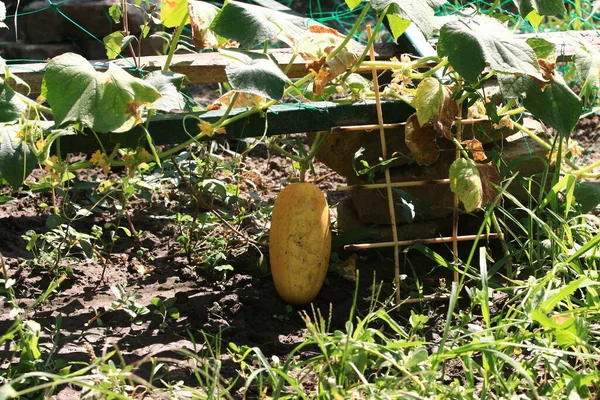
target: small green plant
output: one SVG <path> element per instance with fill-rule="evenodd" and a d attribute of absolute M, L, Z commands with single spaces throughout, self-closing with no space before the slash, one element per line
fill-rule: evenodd
<path fill-rule="evenodd" d="M 177 320 L 180 316 L 179 310 L 174 306 L 177 298 L 170 298 L 165 300 L 155 297 L 150 300 L 150 303 L 156 307 L 152 312 L 156 315 L 160 316 L 162 320 L 160 323 L 159 327 L 161 330 L 165 330 L 170 322 Z"/>

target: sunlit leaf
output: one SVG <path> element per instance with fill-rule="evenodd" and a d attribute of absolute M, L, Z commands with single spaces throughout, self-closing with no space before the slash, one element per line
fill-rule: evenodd
<path fill-rule="evenodd" d="M 363 0 L 345 0 L 345 2 L 350 9 L 351 10 L 352 10 L 362 3 Z"/>
<path fill-rule="evenodd" d="M 107 57 L 109 59 L 115 59 L 122 51 L 125 47 L 135 39 L 135 37 L 131 35 L 125 36 L 122 32 L 118 31 L 110 34 L 103 38 L 103 43 L 104 41 Z"/>
<path fill-rule="evenodd" d="M 423 125 L 431 121 L 439 114 L 444 98 L 444 91 L 443 87 L 439 81 L 432 77 L 427 77 L 420 82 L 418 86 L 413 100 L 411 105 L 416 109 L 416 114 L 419 124 Z"/>
<path fill-rule="evenodd" d="M 51 60 L 47 65 L 42 87 L 42 94 L 47 100 L 53 110 L 56 126 L 62 125 L 67 122 L 79 122 L 99 132 L 121 132 L 129 130 L 142 121 L 142 110 L 161 97 L 159 92 L 150 84 L 132 76 L 116 65 L 111 64 L 107 72 L 97 72 L 84 57 L 71 53 L 66 53 Z"/>
<path fill-rule="evenodd" d="M 534 9 L 527 14 L 526 18 L 531 24 L 536 32 L 537 32 L 539 26 L 543 20 L 544 16 L 539 15 Z"/>
<path fill-rule="evenodd" d="M 163 0 L 161 7 L 160 20 L 163 25 L 168 28 L 175 27 L 179 26 L 184 18 L 187 18 L 187 23 L 189 23 L 188 8 L 188 0 Z"/>
<path fill-rule="evenodd" d="M 247 4 L 235 1 L 227 1 L 221 10 L 215 17 L 210 27 L 214 32 L 223 37 L 237 41 L 243 47 L 250 49 L 276 39 L 282 40 L 292 47 L 295 38 L 301 37 L 306 30 L 308 19 L 290 14 L 254 5 Z"/>
<path fill-rule="evenodd" d="M 458 195 L 466 211 L 469 212 L 473 211 L 481 206 L 483 195 L 483 191 L 481 179 L 476 165 L 472 160 L 461 158 L 453 162 L 450 168 L 449 178 L 450 180 L 450 187 L 453 192 Z"/>
<path fill-rule="evenodd" d="M 447 23 L 441 28 L 438 46 L 438 55 L 447 56 L 453 68 L 469 82 L 475 81 L 487 65 L 496 72 L 511 74 L 527 74 L 543 81 L 538 65 L 536 54 L 526 42 L 514 39 L 513 34 L 498 21 L 487 16 L 480 15 L 467 19 L 460 19 Z"/>

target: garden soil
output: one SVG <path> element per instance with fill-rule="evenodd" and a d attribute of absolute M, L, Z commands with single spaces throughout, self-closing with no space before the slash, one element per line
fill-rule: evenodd
<path fill-rule="evenodd" d="M 180 352 L 185 350 L 203 357 L 216 352 L 224 364 L 221 373 L 225 380 L 237 379 L 240 367 L 231 350 L 230 342 L 238 346 L 259 347 L 268 358 L 275 356 L 282 359 L 303 341 L 307 332 L 304 318 L 308 314 L 314 322 L 317 311 L 326 319 L 331 318 L 331 330 L 344 329 L 356 294 L 358 315 L 365 313 L 372 301 L 373 283 L 381 285 L 380 302 L 393 295 L 392 274 L 393 262 L 390 254 L 379 252 L 358 253 L 356 261 L 360 276 L 358 285 L 339 269 L 332 268 L 319 295 L 309 307 L 290 307 L 278 297 L 271 278 L 261 262 L 261 255 L 268 257 L 268 248 L 242 245 L 244 238 L 227 229 L 217 232 L 232 242 L 228 262 L 234 270 L 208 274 L 191 266 L 186 258 L 178 256 L 175 249 L 176 228 L 168 217 L 178 211 L 191 213 L 191 206 L 179 190 L 171 190 L 166 197 L 158 197 L 135 206 L 131 219 L 135 228 L 143 232 L 137 242 L 132 239 L 120 239 L 115 249 L 116 254 L 107 265 L 102 281 L 103 264 L 84 258 L 69 265 L 65 280 L 46 302 L 32 311 L 28 318 L 39 323 L 42 329 L 41 346 L 46 355 L 52 352 L 51 362 L 88 362 L 116 349 L 126 363 L 137 363 L 139 375 L 147 377 L 150 369 L 149 357 L 170 357 L 182 360 L 180 366 L 172 366 L 164 379 L 168 381 L 182 381 L 194 386 L 189 358 Z M 50 193 L 15 193 L 16 200 L 0 207 L 0 251 L 4 257 L 9 277 L 17 281 L 14 287 L 20 308 L 31 306 L 55 277 L 50 270 L 35 264 L 22 236 L 28 231 L 45 232 L 49 211 L 39 204 L 52 204 Z M 269 154 L 261 144 L 245 161 L 247 173 L 262 201 L 273 202 L 290 172 L 288 160 Z M 599 121 L 597 117 L 580 124 L 575 136 L 587 148 L 586 163 L 600 158 L 598 149 Z M 335 205 L 345 197 L 334 189 L 345 182 L 318 162 L 312 178 L 327 195 L 330 205 Z M 138 295 L 136 303 L 148 307 L 150 313 L 134 317 L 115 306 L 116 296 L 114 290 L 116 283 L 124 287 L 124 293 Z M 172 299 L 180 315 L 162 325 L 163 320 L 149 300 L 156 297 L 164 301 Z M 115 214 L 102 214 L 79 221 L 75 229 L 85 233 L 95 224 L 114 222 Z M 438 340 L 434 327 L 445 316 L 445 304 L 437 304 L 420 311 L 431 315 L 432 341 Z M 5 347 L 0 350 L 0 369 L 19 360 L 14 348 Z M 5 333 L 13 322 L 8 303 L 0 311 L 0 333 Z M 440 287 L 440 276 L 424 274 L 420 277 L 426 287 Z M 57 398 L 70 399 L 76 394 L 71 387 L 61 387 Z M 334 249 L 342 265 L 352 256 L 339 246 Z M 315 349 L 308 347 L 300 356 L 309 357 Z M 139 248 L 148 249 L 142 257 L 137 252 Z M 405 316 L 410 307 L 404 307 L 399 312 Z M 37 176 L 44 172 L 34 171 Z"/>

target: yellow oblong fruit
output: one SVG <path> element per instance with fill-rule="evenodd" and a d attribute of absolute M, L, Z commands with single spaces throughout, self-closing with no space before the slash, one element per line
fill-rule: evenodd
<path fill-rule="evenodd" d="M 269 250 L 271 270 L 276 289 L 281 298 L 290 304 L 299 305 L 309 303 L 317 296 L 322 286 L 327 272 L 331 250 L 331 236 L 329 211 L 326 199 L 320 189 L 314 184 L 301 182 L 289 184 L 280 193 L 275 202 L 271 221 Z"/>

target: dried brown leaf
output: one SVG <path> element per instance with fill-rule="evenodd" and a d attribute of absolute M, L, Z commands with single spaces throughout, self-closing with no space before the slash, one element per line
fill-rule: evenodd
<path fill-rule="evenodd" d="M 200 1 L 188 1 L 188 12 L 192 29 L 192 36 L 196 49 L 214 48 L 217 44 L 217 36 L 209 30 L 209 28 L 215 15 L 218 10 L 211 5 Z"/>
<path fill-rule="evenodd" d="M 486 164 L 477 164 L 476 166 L 478 170 L 482 185 L 482 197 L 481 201 L 480 208 L 483 208 L 488 205 L 492 203 L 498 194 L 498 191 L 494 185 L 499 185 L 499 181 L 500 181 L 498 169 L 491 162 Z"/>
<path fill-rule="evenodd" d="M 450 140 L 452 139 L 452 127 L 458 114 L 458 104 L 453 98 L 453 90 L 444 85 L 444 98 L 439 115 L 434 119 L 433 125 L 436 132 L 440 135 L 445 137 Z"/>
<path fill-rule="evenodd" d="M 313 93 L 317 96 L 322 95 L 326 85 L 338 76 L 345 72 L 349 68 L 353 67 L 358 59 L 358 55 L 343 48 L 334 58 L 326 62 L 318 72 L 313 87 Z M 313 71 L 317 71 L 313 69 Z"/>
<path fill-rule="evenodd" d="M 471 152 L 473 156 L 473 160 L 477 162 L 481 162 L 485 161 L 487 157 L 486 157 L 484 149 L 482 144 L 479 140 L 475 139 L 465 140 L 462 143 L 465 148 Z"/>
<path fill-rule="evenodd" d="M 416 114 L 412 114 L 408 119 L 405 128 L 405 142 L 410 151 L 414 154 L 417 165 L 427 166 L 431 165 L 437 161 L 439 157 L 439 147 L 437 144 L 437 136 L 435 131 L 431 125 L 420 126 Z"/>

